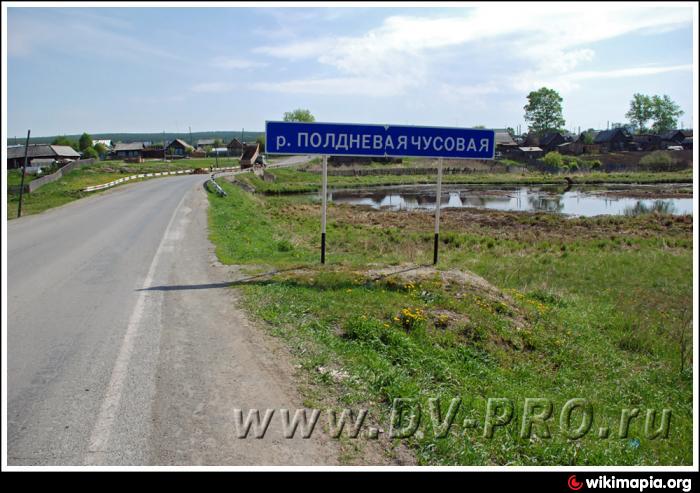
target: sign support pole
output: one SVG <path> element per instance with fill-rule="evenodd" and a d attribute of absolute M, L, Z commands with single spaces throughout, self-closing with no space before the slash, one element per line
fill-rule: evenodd
<path fill-rule="evenodd" d="M 436 198 L 435 222 L 434 243 L 434 248 L 433 265 L 436 265 L 438 261 L 439 230 L 441 199 L 442 178 L 443 164 L 443 158 L 439 158 L 438 163 L 437 193 Z"/>
<path fill-rule="evenodd" d="M 321 264 L 325 264 L 326 236 L 327 195 L 327 155 L 323 155 L 322 158 L 322 218 L 321 231 L 322 229 L 321 238 Z"/>

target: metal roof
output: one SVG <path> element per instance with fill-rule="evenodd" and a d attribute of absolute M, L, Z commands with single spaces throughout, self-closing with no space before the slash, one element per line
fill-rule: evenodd
<path fill-rule="evenodd" d="M 132 142 L 130 143 L 120 143 L 116 144 L 113 148 L 114 152 L 123 151 L 136 151 L 145 149 L 145 144 L 142 142 Z"/>
<path fill-rule="evenodd" d="M 79 158 L 80 154 L 69 146 L 64 146 L 44 144 L 29 145 L 27 152 L 28 158 L 54 158 L 58 157 Z M 8 159 L 12 159 L 23 158 L 25 153 L 25 146 L 21 145 L 19 146 L 7 147 L 7 155 Z"/>

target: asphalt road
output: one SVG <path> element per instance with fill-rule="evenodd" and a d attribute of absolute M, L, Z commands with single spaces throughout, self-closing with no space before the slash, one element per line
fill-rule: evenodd
<path fill-rule="evenodd" d="M 215 465 L 334 464 L 338 455 L 335 445 L 316 435 L 310 440 L 281 438 L 281 427 L 274 423 L 263 440 L 237 438 L 233 420 L 234 409 L 290 408 L 302 407 L 295 388 L 294 370 L 284 349 L 251 324 L 237 305 L 236 292 L 228 286 L 235 272 L 217 263 L 207 236 L 207 199 L 202 187 L 206 174 L 165 178 L 127 185 L 33 216 L 8 222 L 7 439 L 9 465 Z"/>

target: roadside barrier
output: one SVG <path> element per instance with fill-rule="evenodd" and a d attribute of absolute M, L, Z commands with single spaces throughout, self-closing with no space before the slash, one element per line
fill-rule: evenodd
<path fill-rule="evenodd" d="M 182 170 L 166 172 L 146 173 L 127 176 L 104 184 L 88 186 L 81 191 L 88 192 L 103 190 L 130 181 L 145 178 L 165 176 L 188 174 L 194 173 L 194 169 L 185 169 L 187 170 Z M 239 167 L 228 167 L 224 168 L 212 168 L 212 171 L 221 172 L 237 170 Z"/>

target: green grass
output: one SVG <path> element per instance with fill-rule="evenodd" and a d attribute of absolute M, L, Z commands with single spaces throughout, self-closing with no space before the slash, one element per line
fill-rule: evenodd
<path fill-rule="evenodd" d="M 211 238 L 223 263 L 248 265 L 251 270 L 305 266 L 305 270 L 289 271 L 239 284 L 248 309 L 275 334 L 286 341 L 319 390 L 308 400 L 322 402 L 317 396 L 330 395 L 336 407 L 366 407 L 386 427 L 391 403 L 395 397 L 418 399 L 423 408 L 422 434 L 406 440 L 421 464 L 621 465 L 675 465 L 692 463 L 692 377 L 687 353 L 681 370 L 679 338 L 692 338 L 689 314 L 692 310 L 692 218 L 656 215 L 568 219 L 556 215 L 475 211 L 444 211 L 440 269 L 476 272 L 509 296 L 503 301 L 475 288 L 431 278 L 411 286 L 396 276 L 375 281 L 366 274 L 367 264 L 429 263 L 432 252 L 432 220 L 430 214 L 382 211 L 330 205 L 328 215 L 328 266 L 318 266 L 320 227 L 319 205 L 297 196 L 253 196 L 230 184 L 222 183 L 229 197 L 210 196 Z M 559 412 L 568 398 L 587 398 L 595 411 L 592 432 L 580 440 L 568 440 L 559 430 Z M 524 398 L 551 398 L 555 416 L 548 422 L 552 437 L 527 440 L 518 436 Z M 647 409 L 673 409 L 669 438 L 645 438 L 643 418 L 632 421 L 628 438 L 616 437 L 621 410 L 637 407 L 643 417 Z M 517 416 L 509 426 L 496 429 L 492 440 L 481 437 L 482 428 L 464 430 L 460 425 L 466 416 L 483 423 L 486 398 L 512 398 Z M 440 397 L 444 413 L 453 397 L 463 398 L 455 424 L 446 438 L 435 438 L 428 414 L 428 398 Z M 316 371 L 317 366 L 341 367 L 353 377 L 339 383 Z M 423 313 L 413 326 L 404 325 L 402 309 Z M 604 425 L 611 429 L 611 438 L 597 439 L 598 428 Z"/>
<path fill-rule="evenodd" d="M 70 202 L 98 192 L 81 192 L 86 186 L 107 183 L 120 178 L 136 174 L 184 170 L 216 166 L 217 162 L 215 158 L 203 158 L 199 159 L 186 159 L 167 162 L 159 161 L 148 161 L 141 163 L 128 163 L 118 160 L 99 161 L 91 165 L 74 170 L 64 176 L 60 180 L 43 186 L 31 194 L 25 193 L 23 197 L 23 215 L 35 214 Z M 7 198 L 8 219 L 16 219 L 19 198 L 19 194 L 15 191 L 10 192 L 10 187 L 19 187 L 21 178 L 21 169 L 7 170 L 8 200 Z M 219 158 L 218 167 L 239 166 L 239 160 L 231 158 Z M 38 177 L 28 174 L 25 178 L 25 184 Z"/>
<path fill-rule="evenodd" d="M 277 179 L 267 182 L 254 175 L 242 175 L 240 179 L 252 185 L 258 192 L 272 194 L 308 193 L 321 190 L 321 174 L 290 168 L 269 170 Z M 621 183 L 637 183 L 641 184 L 662 183 L 692 183 L 692 171 L 686 171 L 657 173 L 649 172 L 627 172 L 611 173 L 595 172 L 571 175 L 574 181 L 581 184 Z M 496 185 L 559 184 L 564 182 L 563 176 L 531 172 L 526 174 L 506 173 L 477 173 L 444 175 L 443 184 L 492 184 Z M 433 175 L 374 175 L 370 176 L 328 176 L 329 186 L 340 188 L 363 187 L 368 186 L 410 184 L 433 184 L 437 178 Z"/>

